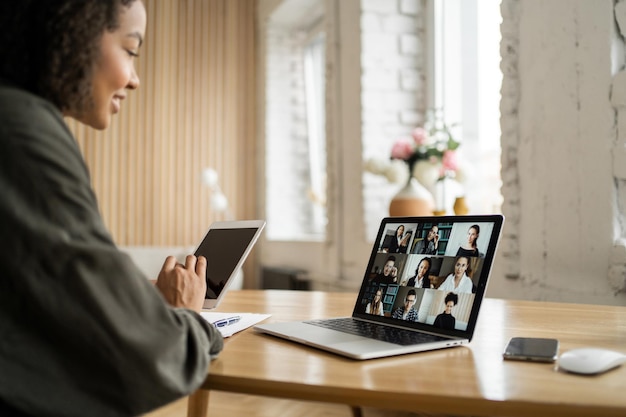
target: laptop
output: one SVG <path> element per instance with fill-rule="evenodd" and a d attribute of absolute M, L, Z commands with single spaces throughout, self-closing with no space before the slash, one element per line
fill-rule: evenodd
<path fill-rule="evenodd" d="M 472 339 L 503 224 L 504 218 L 500 215 L 473 215 L 469 216 L 389 217 L 382 220 L 353 310 L 352 316 L 308 321 L 270 323 L 254 326 L 258 331 L 355 359 L 370 359 L 464 345 Z"/>
<path fill-rule="evenodd" d="M 203 305 L 203 309 L 212 309 L 218 306 L 230 285 L 238 275 L 244 262 L 258 239 L 265 225 L 265 220 L 241 220 L 239 221 L 221 221 L 212 223 L 197 249 L 193 254 L 197 256 L 203 255 L 207 260 L 207 270 L 206 275 L 207 289 Z"/>

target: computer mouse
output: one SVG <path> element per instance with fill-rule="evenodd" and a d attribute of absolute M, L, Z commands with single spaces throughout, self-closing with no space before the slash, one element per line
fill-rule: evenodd
<path fill-rule="evenodd" d="M 566 371 L 581 374 L 596 374 L 604 372 L 614 368 L 626 362 L 626 354 L 620 352 L 599 348 L 577 348 L 565 352 L 560 355 L 558 362 L 558 368 Z"/>

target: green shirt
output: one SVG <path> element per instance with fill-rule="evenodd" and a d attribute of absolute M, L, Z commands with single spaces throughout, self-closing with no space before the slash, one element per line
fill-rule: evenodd
<path fill-rule="evenodd" d="M 223 347 L 222 337 L 216 329 L 191 310 L 170 308 L 156 289 L 125 254 L 119 251 L 102 221 L 87 169 L 77 144 L 57 108 L 45 100 L 21 90 L 0 84 L 0 414 L 43 416 L 127 416 L 140 414 L 163 405 L 195 390 L 205 379 L 212 355 L 216 355 Z"/>

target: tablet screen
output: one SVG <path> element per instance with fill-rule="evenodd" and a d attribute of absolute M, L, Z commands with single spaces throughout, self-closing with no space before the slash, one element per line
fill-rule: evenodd
<path fill-rule="evenodd" d="M 195 253 L 196 256 L 203 255 L 207 260 L 207 288 L 206 299 L 217 299 L 236 269 L 238 264 L 247 251 L 259 228 L 251 228 L 211 228 L 207 233 L 205 237 Z"/>

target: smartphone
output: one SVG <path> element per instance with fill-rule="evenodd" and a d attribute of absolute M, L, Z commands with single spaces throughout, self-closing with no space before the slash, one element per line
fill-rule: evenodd
<path fill-rule="evenodd" d="M 503 353 L 503 359 L 543 362 L 554 362 L 557 358 L 559 346 L 559 342 L 557 339 L 545 338 L 513 337 L 508 343 Z"/>

